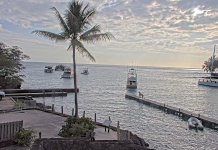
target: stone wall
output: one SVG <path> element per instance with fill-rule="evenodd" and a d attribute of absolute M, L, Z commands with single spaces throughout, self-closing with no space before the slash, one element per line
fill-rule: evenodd
<path fill-rule="evenodd" d="M 72 149 L 79 150 L 134 150 L 134 144 L 131 140 L 127 141 L 119 141 L 115 140 L 105 141 L 106 140 L 98 141 L 94 141 L 79 139 L 75 139 L 57 138 L 55 139 L 37 139 L 32 146 L 32 150 L 74 150 Z"/>

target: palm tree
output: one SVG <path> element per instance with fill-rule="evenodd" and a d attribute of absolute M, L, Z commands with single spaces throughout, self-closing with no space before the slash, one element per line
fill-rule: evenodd
<path fill-rule="evenodd" d="M 67 50 L 72 50 L 73 52 L 73 62 L 74 78 L 75 100 L 75 116 L 78 117 L 78 111 L 77 90 L 77 86 L 76 65 L 76 61 L 75 52 L 76 50 L 81 54 L 88 57 L 91 61 L 95 62 L 95 58 L 89 53 L 82 43 L 82 41 L 87 42 L 92 42 L 94 43 L 101 40 L 109 40 L 115 37 L 111 34 L 107 32 L 105 33 L 101 33 L 99 25 L 94 25 L 96 26 L 91 27 L 91 20 L 96 13 L 96 11 L 94 7 L 90 7 L 89 3 L 84 7 L 83 3 L 78 0 L 71 0 L 73 1 L 69 2 L 68 9 L 65 10 L 65 13 L 63 18 L 55 7 L 50 8 L 55 12 L 55 16 L 56 16 L 59 22 L 62 32 L 58 34 L 46 31 L 36 30 L 31 32 L 44 37 L 56 42 L 62 42 L 71 41 Z"/>
<path fill-rule="evenodd" d="M 211 68 L 212 70 L 212 72 L 216 71 L 216 70 L 218 67 L 218 58 L 215 57 L 213 61 L 213 68 L 210 67 L 212 67 L 212 57 L 210 57 L 206 62 L 205 60 L 203 66 L 202 64 L 202 69 L 207 72 L 211 72 Z"/>

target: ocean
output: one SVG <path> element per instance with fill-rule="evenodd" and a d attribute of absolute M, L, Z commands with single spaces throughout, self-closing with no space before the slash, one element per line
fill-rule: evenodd
<path fill-rule="evenodd" d="M 97 121 L 102 122 L 110 116 L 112 121 L 112 125 L 116 126 L 118 120 L 122 129 L 129 130 L 141 137 L 151 145 L 148 147 L 160 150 L 167 150 L 171 149 L 182 150 L 206 150 L 204 149 L 213 150 L 218 149 L 218 132 L 214 130 L 206 128 L 202 131 L 190 130 L 188 129 L 187 122 L 174 115 L 167 114 L 160 110 L 141 104 L 136 101 L 128 99 L 125 99 L 125 93 L 137 94 L 141 92 L 145 98 L 159 102 L 203 115 L 211 118 L 218 119 L 218 88 L 199 86 L 197 84 L 199 77 L 205 76 L 204 72 L 200 69 L 190 68 L 175 68 L 138 66 L 136 69 L 138 77 L 138 87 L 136 90 L 132 89 L 126 89 L 127 66 L 113 65 L 83 64 L 77 64 L 77 79 L 79 91 L 78 95 L 79 115 L 81 117 L 84 110 L 87 116 L 93 118 L 95 113 L 97 114 Z M 25 77 L 21 87 L 22 89 L 29 88 L 73 88 L 73 79 L 60 79 L 63 72 L 57 71 L 53 73 L 44 73 L 44 67 L 47 65 L 53 65 L 53 68 L 60 63 L 29 62 L 23 62 L 26 69 L 23 73 L 27 77 Z M 57 97 L 33 98 L 39 102 L 45 102 L 46 105 L 55 105 L 55 110 L 60 111 L 62 105 L 64 108 L 64 113 L 71 114 L 72 108 L 74 108 L 74 93 L 68 93 L 67 97 Z M 89 68 L 89 75 L 85 75 L 81 74 L 84 68 Z M 72 64 L 62 64 L 65 65 L 72 66 Z"/>

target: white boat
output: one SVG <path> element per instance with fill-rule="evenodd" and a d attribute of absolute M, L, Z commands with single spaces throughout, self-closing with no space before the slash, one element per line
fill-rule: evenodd
<path fill-rule="evenodd" d="M 85 70 L 84 68 L 84 71 L 80 74 L 88 75 L 89 74 L 88 69 L 87 67 Z"/>
<path fill-rule="evenodd" d="M 215 54 L 214 56 L 215 52 L 215 48 L 216 46 L 215 44 L 212 58 L 212 63 L 211 70 L 210 79 L 199 79 L 198 84 L 198 85 L 209 86 L 214 87 L 218 87 L 218 81 L 217 80 L 213 80 L 211 79 L 212 75 L 213 65 Z"/>
<path fill-rule="evenodd" d="M 45 66 L 44 72 L 49 73 L 53 73 L 54 69 L 52 67 L 54 66 Z"/>
<path fill-rule="evenodd" d="M 128 73 L 127 76 L 127 81 L 126 88 L 137 88 L 137 74 L 135 69 L 134 68 L 130 68 Z"/>
<path fill-rule="evenodd" d="M 189 128 L 194 128 L 202 130 L 204 129 L 204 126 L 203 126 L 201 121 L 194 117 L 190 117 L 188 120 L 188 124 Z"/>
<path fill-rule="evenodd" d="M 73 70 L 69 67 L 65 67 L 64 72 L 62 76 L 62 78 L 72 78 L 73 76 Z"/>

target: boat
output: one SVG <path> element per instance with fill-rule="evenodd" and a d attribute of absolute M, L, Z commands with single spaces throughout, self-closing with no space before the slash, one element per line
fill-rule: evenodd
<path fill-rule="evenodd" d="M 212 80 L 212 77 L 213 79 L 215 74 L 217 74 L 212 72 L 213 70 L 213 66 L 215 55 L 215 49 L 216 45 L 215 44 L 212 58 L 212 64 L 211 69 L 210 73 L 211 71 L 210 78 L 211 79 L 199 79 L 198 84 L 198 85 L 209 86 L 214 87 L 218 87 L 218 81 L 216 80 Z"/>
<path fill-rule="evenodd" d="M 201 121 L 194 117 L 190 117 L 188 120 L 188 124 L 189 128 L 193 128 L 203 130 L 204 128 L 204 126 L 203 126 Z"/>
<path fill-rule="evenodd" d="M 53 73 L 54 69 L 52 67 L 54 66 L 45 66 L 44 72 L 49 73 Z"/>
<path fill-rule="evenodd" d="M 88 75 L 89 74 L 88 69 L 87 67 L 85 70 L 84 68 L 84 71 L 80 74 Z"/>
<path fill-rule="evenodd" d="M 57 65 L 55 68 L 55 71 L 64 71 L 65 67 L 66 66 L 64 66 L 60 64 L 61 65 Z"/>
<path fill-rule="evenodd" d="M 60 77 L 65 78 L 72 78 L 73 76 L 73 70 L 69 67 L 65 67 L 63 75 Z"/>
<path fill-rule="evenodd" d="M 127 75 L 127 81 L 126 88 L 137 88 L 137 74 L 135 69 L 134 68 L 130 68 Z"/>

